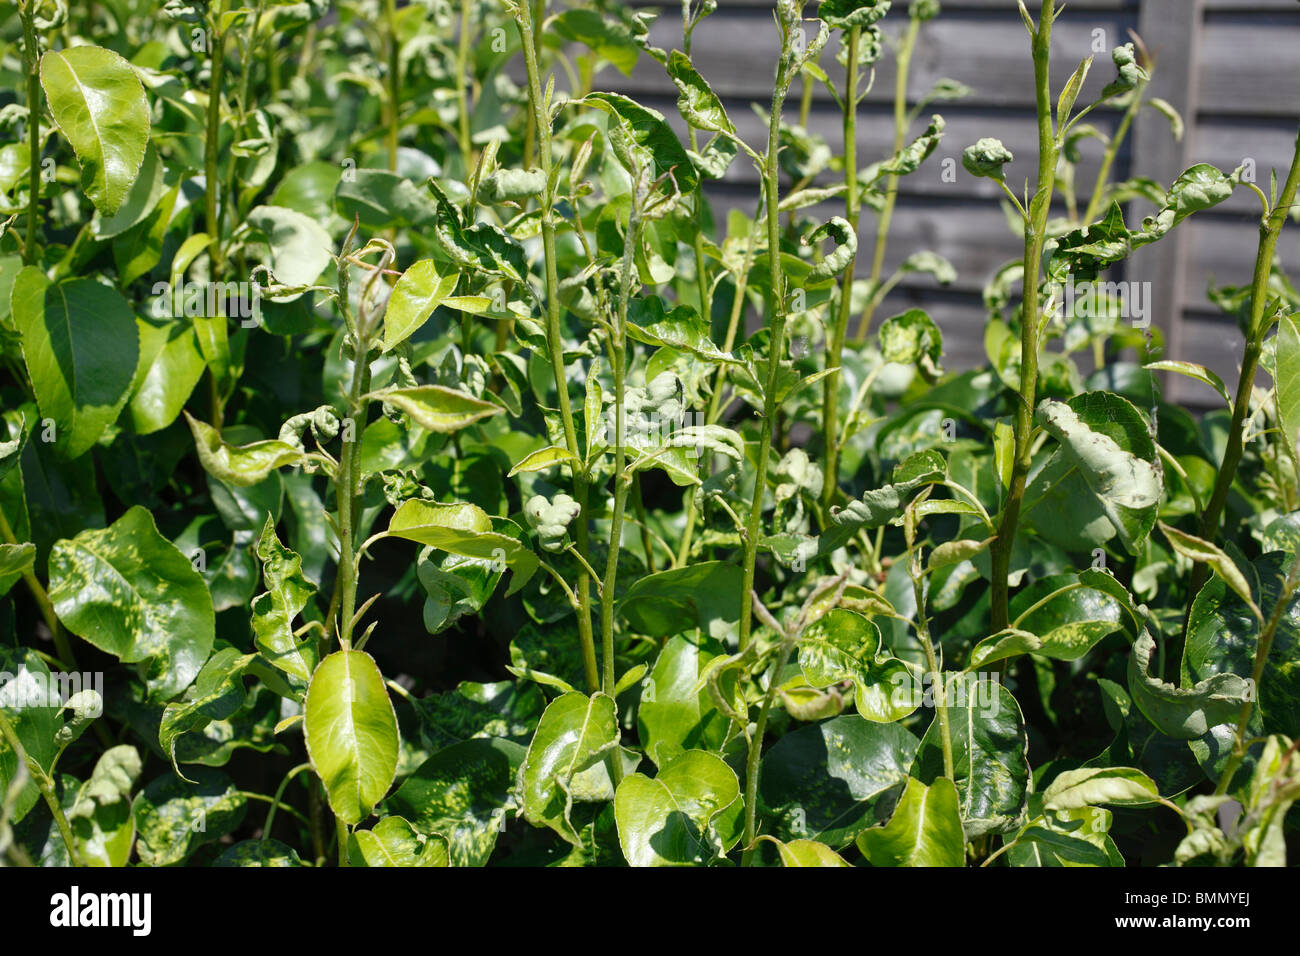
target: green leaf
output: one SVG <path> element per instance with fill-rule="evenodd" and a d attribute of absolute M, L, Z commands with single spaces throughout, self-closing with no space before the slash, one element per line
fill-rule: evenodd
<path fill-rule="evenodd" d="M 90 778 L 83 784 L 66 813 L 81 859 L 89 866 L 122 867 L 127 864 L 135 837 L 135 824 L 131 808 L 130 792 L 142 769 L 141 758 L 133 745 L 120 745 L 108 749 L 100 756 Z"/>
<path fill-rule="evenodd" d="M 440 837 L 428 838 L 416 832 L 406 820 L 399 816 L 388 816 L 380 819 L 371 830 L 356 830 L 349 836 L 348 855 L 352 866 L 379 867 L 435 867 L 448 865 L 448 852 L 446 844 Z"/>
<path fill-rule="evenodd" d="M 1036 417 L 1041 426 L 1061 443 L 1055 460 L 1042 469 L 1025 496 L 1041 503 L 1027 510 L 1027 517 L 1043 535 L 1068 550 L 1083 550 L 1100 544 L 1116 533 L 1128 551 L 1135 552 L 1155 524 L 1164 477 L 1145 419 L 1131 403 L 1112 392 L 1087 392 L 1065 403 L 1049 400 L 1040 405 Z M 1096 524 L 1080 525 L 1090 514 L 1105 518 L 1114 530 L 1108 534 Z M 1076 472 L 1081 481 L 1066 481 Z"/>
<path fill-rule="evenodd" d="M 867 27 L 884 17 L 890 7 L 890 0 L 822 0 L 818 5 L 817 16 L 831 26 L 841 30 L 848 31 L 855 27 Z"/>
<path fill-rule="evenodd" d="M 418 767 L 386 802 L 387 810 L 406 818 L 416 831 L 446 840 L 451 866 L 484 866 L 491 855 L 512 799 L 511 791 L 526 751 L 518 744 L 497 738 L 478 738 L 465 741 L 441 750 Z"/>
<path fill-rule="evenodd" d="M 1153 803 L 1159 796 L 1158 786 L 1147 775 L 1138 770 L 1124 767 L 1095 767 L 1066 771 L 1056 777 L 1043 794 L 1044 808 L 1048 810 L 1065 810 L 1104 804 L 1123 806 L 1133 806 Z"/>
<path fill-rule="evenodd" d="M 169 773 L 154 780 L 134 798 L 132 809 L 137 835 L 137 852 L 141 863 L 147 866 L 168 866 L 185 862 L 192 852 L 206 843 L 217 841 L 236 830 L 242 822 L 247 808 L 247 799 L 226 773 L 212 768 L 198 767 L 193 771 L 198 783 L 191 784 Z"/>
<path fill-rule="evenodd" d="M 721 101 L 691 62 L 690 58 L 680 51 L 674 50 L 669 54 L 666 66 L 667 72 L 679 92 L 677 107 L 688 123 L 698 129 L 720 133 L 734 134 L 735 128 L 729 118 Z"/>
<path fill-rule="evenodd" d="M 206 423 L 192 417 L 186 411 L 185 416 L 193 435 L 200 462 L 208 473 L 226 484 L 242 488 L 259 484 L 279 468 L 302 463 L 302 450 L 280 440 L 263 440 L 240 446 L 231 445 L 223 441 L 216 429 Z"/>
<path fill-rule="evenodd" d="M 700 685 L 707 665 L 725 652 L 721 642 L 678 634 L 666 642 L 644 682 L 637 712 L 639 738 L 645 747 L 646 755 L 659 767 L 688 749 L 698 747 L 718 751 L 726 743 L 731 720 L 716 707 L 707 688 Z"/>
<path fill-rule="evenodd" d="M 1205 564 L 1234 591 L 1252 611 L 1258 621 L 1262 624 L 1263 616 L 1253 597 L 1251 587 L 1244 574 L 1230 556 L 1216 545 L 1199 537 L 1183 532 L 1160 521 L 1159 527 L 1176 552 L 1194 562 Z"/>
<path fill-rule="evenodd" d="M 436 263 L 429 258 L 413 263 L 401 276 L 393 287 L 385 310 L 383 331 L 384 349 L 389 350 L 408 338 L 424 325 L 437 307 L 454 291 L 459 278 L 458 274 L 440 275 Z"/>
<path fill-rule="evenodd" d="M 111 216 L 122 206 L 142 166 L 150 132 L 150 105 L 140 80 L 127 60 L 110 50 L 88 45 L 48 51 L 40 59 L 40 78 L 54 122 L 72 145 L 82 168 L 82 187 L 101 214 Z"/>
<path fill-rule="evenodd" d="M 304 707 L 304 736 L 311 764 L 325 786 L 329 804 L 338 819 L 355 826 L 369 815 L 391 787 L 397 768 L 399 739 L 395 713 L 380 670 L 368 653 L 343 649 L 325 657 L 312 676 Z"/>
<path fill-rule="evenodd" d="M 803 243 L 815 247 L 823 238 L 830 238 L 835 244 L 834 248 L 818 262 L 814 264 L 808 275 L 808 280 L 814 282 L 835 277 L 851 265 L 856 255 L 858 244 L 856 230 L 845 220 L 839 217 L 832 217 L 803 238 Z"/>
<path fill-rule="evenodd" d="M 316 641 L 310 633 L 300 639 L 295 633 L 294 620 L 306 607 L 317 588 L 302 575 L 300 555 L 281 544 L 275 530 L 274 520 L 268 515 L 256 547 L 256 553 L 261 562 L 266 591 L 254 598 L 251 605 L 254 643 L 272 665 L 305 683 L 310 681 L 317 664 Z"/>
<path fill-rule="evenodd" d="M 528 454 L 511 468 L 507 477 L 513 477 L 517 474 L 543 471 L 560 464 L 577 461 L 576 457 L 565 448 L 557 446 L 549 446 Z"/>
<path fill-rule="evenodd" d="M 213 863 L 213 867 L 299 867 L 305 865 L 295 850 L 280 841 L 272 839 L 253 840 L 249 839 L 235 843 L 222 853 Z"/>
<path fill-rule="evenodd" d="M 595 10 L 579 8 L 565 10 L 548 21 L 546 25 L 566 40 L 584 43 L 599 58 L 606 60 L 626 76 L 630 76 L 640 53 L 640 49 L 626 26 L 616 20 L 608 20 Z"/>
<path fill-rule="evenodd" d="M 1014 695 L 997 680 L 978 674 L 947 674 L 946 679 L 955 783 L 959 791 L 961 820 L 968 839 L 990 833 L 1004 833 L 1019 827 L 1024 820 L 1029 788 L 1028 740 L 1025 721 Z M 936 715 L 922 740 L 912 774 L 923 782 L 932 783 L 944 775 L 940 724 Z"/>
<path fill-rule="evenodd" d="M 0 708 L 13 727 L 26 756 L 47 772 L 51 769 L 57 752 L 56 735 L 60 730 L 60 702 L 50 699 L 51 676 L 47 666 L 33 649 L 0 646 L 0 672 L 8 678 L 0 687 Z M 26 785 L 15 794 L 9 793 L 18 769 L 18 759 L 4 738 L 0 738 L 0 793 L 12 798 L 9 822 L 18 823 L 40 799 L 40 791 L 35 780 L 28 774 Z M 0 797 L 0 805 L 4 805 L 4 797 Z"/>
<path fill-rule="evenodd" d="M 1216 578 L 1207 583 L 1195 598 L 1188 621 L 1187 637 L 1181 669 L 1181 684 L 1185 686 L 1233 675 L 1245 681 L 1252 677 L 1261 626 L 1253 610 L 1236 594 L 1230 593 L 1223 580 Z M 1256 703 L 1252 726 L 1258 721 L 1260 729 L 1252 733 L 1280 733 L 1292 738 L 1300 737 L 1300 669 L 1295 665 L 1300 658 L 1300 597 L 1293 597 L 1282 613 L 1257 687 L 1253 687 Z M 1257 575 L 1259 583 L 1255 604 L 1272 612 L 1283 592 L 1283 586 L 1295 553 L 1276 551 L 1260 556 L 1252 565 L 1252 576 Z M 1240 704 L 1226 711 L 1222 722 L 1236 725 Z"/>
<path fill-rule="evenodd" d="M 688 194 L 695 189 L 698 179 L 694 166 L 674 133 L 661 114 L 617 93 L 596 92 L 588 94 L 578 102 L 606 112 L 615 120 L 608 129 L 611 148 L 626 170 L 632 173 L 639 169 L 648 173 L 652 182 L 667 176 L 675 188 L 669 189 L 670 193 Z"/>
<path fill-rule="evenodd" d="M 1191 362 L 1166 360 L 1146 364 L 1142 367 L 1149 371 L 1164 371 L 1177 373 L 1207 384 L 1220 395 L 1228 406 L 1232 406 L 1232 398 L 1225 383 L 1218 375 L 1206 367 Z"/>
<path fill-rule="evenodd" d="M 883 867 L 961 867 L 965 863 L 962 823 L 958 807 L 958 793 L 951 781 L 941 777 L 929 787 L 910 777 L 902 796 L 888 823 L 883 827 L 864 830 L 857 838 L 859 848 L 872 866 Z"/>
<path fill-rule="evenodd" d="M 131 423 L 137 434 L 146 435 L 162 430 L 176 420 L 207 366 L 193 322 L 185 320 L 158 323 L 137 318 L 140 340 L 140 364 L 129 404 Z"/>
<path fill-rule="evenodd" d="M 570 818 L 574 796 L 575 779 L 583 772 L 598 764 L 606 752 L 616 747 L 619 737 L 616 721 L 616 708 L 613 699 L 601 693 L 589 696 L 574 692 L 563 694 L 550 703 L 539 722 L 520 773 L 521 800 L 524 818 L 534 825 L 549 827 L 570 843 L 580 847 L 582 841 Z"/>
<path fill-rule="evenodd" d="M 851 534 L 860 528 L 873 529 L 902 515 L 908 501 L 919 488 L 944 480 L 947 468 L 942 455 L 932 449 L 911 455 L 894 469 L 892 482 L 882 488 L 866 492 L 860 500 L 851 502 L 843 508 L 834 505 L 831 510 L 831 523 Z M 822 552 L 826 553 L 827 545 L 823 541 Z M 836 538 L 836 545 L 842 543 L 841 538 Z"/>
<path fill-rule="evenodd" d="M 1182 740 L 1189 740 L 1204 736 L 1211 728 L 1224 723 L 1235 722 L 1245 701 L 1256 693 L 1249 680 L 1232 673 L 1216 673 L 1189 687 L 1176 687 L 1151 673 L 1151 661 L 1156 649 L 1155 639 L 1145 629 L 1133 646 L 1128 669 L 1128 684 L 1134 702 L 1145 717 L 1164 735 Z"/>
<path fill-rule="evenodd" d="M 395 407 L 408 414 L 414 423 L 427 431 L 442 434 L 456 432 L 485 418 L 504 413 L 504 409 L 499 405 L 476 398 L 464 392 L 438 385 L 425 385 L 408 388 L 394 388 L 372 393 L 367 397 Z"/>
<path fill-rule="evenodd" d="M 417 562 L 417 576 L 427 596 L 423 612 L 425 628 L 432 634 L 437 634 L 456 624 L 462 617 L 479 613 L 493 594 L 504 569 L 490 561 L 453 554 L 438 554 L 434 548 L 423 550 Z"/>
<path fill-rule="evenodd" d="M 539 567 L 538 557 L 518 538 L 492 529 L 497 526 L 487 514 L 473 504 L 440 504 L 419 499 L 410 499 L 398 507 L 389 522 L 388 534 L 468 557 L 503 563 L 515 573 L 507 597 L 523 587 Z M 505 522 L 511 527 L 517 529 L 511 522 Z"/>
<path fill-rule="evenodd" d="M 898 723 L 885 724 L 866 721 L 855 715 L 844 715 L 790 732 L 781 737 L 762 758 L 760 780 L 760 808 L 774 815 L 778 835 L 815 839 L 837 849 L 848 845 L 861 832 L 881 820 L 876 804 L 903 785 L 919 745 L 916 737 Z"/>
<path fill-rule="evenodd" d="M 89 279 L 71 279 L 52 284 L 38 268 L 29 265 L 15 278 L 11 295 L 13 320 L 22 338 L 22 350 L 41 416 L 55 421 L 56 447 L 65 458 L 74 458 L 88 451 L 118 416 L 128 397 L 139 359 L 139 335 L 134 314 L 125 299 L 113 288 Z"/>
<path fill-rule="evenodd" d="M 279 282 L 288 286 L 305 286 L 314 283 L 331 263 L 333 242 L 328 232 L 315 220 L 295 210 L 268 205 L 253 207 L 244 219 L 254 233 L 265 241 L 270 255 L 265 263 Z"/>
<path fill-rule="evenodd" d="M 236 648 L 224 646 L 213 654 L 206 662 L 182 701 L 169 704 L 164 708 L 158 734 L 159 744 L 172 763 L 173 769 L 177 776 L 189 782 L 178 766 L 176 750 L 178 738 L 187 733 L 201 729 L 214 721 L 224 720 L 235 714 L 245 702 L 244 673 L 255 659 L 255 654 L 241 655 Z"/>
<path fill-rule="evenodd" d="M 215 618 L 211 598 L 204 582 L 187 557 L 158 532 L 150 512 L 137 504 L 106 529 L 85 531 L 55 543 L 49 555 L 49 596 L 61 623 L 71 632 L 124 663 L 145 662 L 144 673 L 151 696 L 161 700 L 173 697 L 189 686 L 208 657 L 215 638 Z"/>
<path fill-rule="evenodd" d="M 702 750 L 687 750 L 664 764 L 654 779 L 634 772 L 619 784 L 613 805 L 623 854 L 631 866 L 703 865 L 723 855 L 740 839 L 743 823 L 743 801 L 735 772 L 718 755 Z"/>
<path fill-rule="evenodd" d="M 812 623 L 801 636 L 798 645 L 798 661 L 803 674 L 810 687 L 822 688 L 850 679 L 855 685 L 855 705 L 859 714 L 867 720 L 886 723 L 900 720 L 912 713 L 920 703 L 919 672 L 884 649 L 879 629 L 872 621 L 852 610 L 834 608 Z"/>
<path fill-rule="evenodd" d="M 0 544 L 0 578 L 21 573 L 30 569 L 34 564 L 36 553 L 35 545 L 31 543 L 13 544 Z"/>
<path fill-rule="evenodd" d="M 1276 347 L 1276 363 L 1275 376 L 1277 409 L 1284 442 L 1291 453 L 1294 461 L 1300 461 L 1297 450 L 1300 445 L 1300 329 L 1293 315 L 1280 318 Z"/>
<path fill-rule="evenodd" d="M 339 181 L 334 196 L 335 210 L 348 222 L 359 219 L 361 226 L 372 231 L 429 225 L 438 213 L 435 202 L 408 179 L 396 173 L 381 169 L 358 168 Z"/>
<path fill-rule="evenodd" d="M 721 351 L 711 340 L 709 325 L 694 308 L 688 305 L 679 305 L 668 311 L 659 297 L 634 298 L 629 305 L 628 335 L 635 341 L 688 353 L 706 361 L 717 363 L 742 364 L 730 353 Z"/>
<path fill-rule="evenodd" d="M 618 609 L 635 631 L 654 637 L 670 637 L 698 627 L 709 637 L 720 640 L 733 632 L 740 618 L 740 595 L 742 571 L 737 565 L 714 561 L 699 563 L 644 576 L 632 584 L 624 595 Z"/>
<path fill-rule="evenodd" d="M 795 840 L 785 843 L 770 837 L 771 842 L 775 843 L 783 866 L 788 868 L 797 867 L 846 867 L 850 865 L 836 852 L 820 842 L 804 839 Z"/>
<path fill-rule="evenodd" d="M 882 324 L 878 333 L 881 352 L 884 361 L 907 365 L 916 365 L 928 381 L 935 381 L 942 373 L 942 333 L 927 312 L 920 309 L 911 309 L 903 314 L 886 319 Z"/>

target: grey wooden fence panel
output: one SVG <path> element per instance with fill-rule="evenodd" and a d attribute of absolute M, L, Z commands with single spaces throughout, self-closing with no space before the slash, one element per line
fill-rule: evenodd
<path fill-rule="evenodd" d="M 1300 4 L 1293 0 L 1073 0 L 1053 31 L 1053 85 L 1058 90 L 1082 58 L 1127 40 L 1128 30 L 1138 30 L 1158 61 L 1154 91 L 1184 112 L 1188 127 L 1184 141 L 1175 144 L 1163 119 L 1148 110 L 1121 152 L 1114 176 L 1145 175 L 1168 182 L 1189 164 L 1207 161 L 1225 170 L 1253 160 L 1258 181 L 1266 190 L 1270 170 L 1289 164 L 1300 105 Z M 957 103 L 935 103 L 917 120 L 917 133 L 932 111 L 944 114 L 948 131 L 936 154 L 919 172 L 902 180 L 886 263 L 889 269 L 914 252 L 928 248 L 952 260 L 959 277 L 948 289 L 937 289 L 929 276 L 908 277 L 891 295 L 879 315 L 914 306 L 927 308 L 944 329 L 950 368 L 983 362 L 984 317 L 980 291 L 999 266 L 1020 254 L 1020 240 L 1007 226 L 995 185 L 960 172 L 950 183 L 941 174 L 944 159 L 958 161 L 962 148 L 982 135 L 997 135 L 1017 155 L 1006 176 L 1015 185 L 1034 176 L 1036 137 L 1028 40 L 1012 0 L 944 0 L 942 17 L 923 26 L 907 93 L 914 104 L 940 79 L 950 77 L 972 86 L 974 95 Z M 1244 189 L 1221 207 L 1194 218 L 1155 248 L 1127 264 L 1122 276 L 1148 282 L 1171 357 L 1201 362 L 1235 384 L 1242 338 L 1231 319 L 1218 315 L 1205 297 L 1208 285 L 1248 283 L 1256 249 L 1258 200 Z M 719 10 L 695 32 L 694 60 L 721 96 L 745 139 L 761 143 L 765 128 L 750 104 L 766 107 L 777 48 L 771 0 L 720 0 Z M 892 136 L 893 59 L 886 56 L 860 113 L 858 149 L 864 164 L 887 154 Z M 675 91 L 658 65 L 644 57 L 629 79 L 607 70 L 597 83 L 634 94 L 674 118 Z M 758 195 L 758 179 L 748 163 L 738 161 L 710 194 L 719 216 L 734 207 L 752 214 Z M 839 112 L 828 95 L 817 89 L 808 123 L 838 153 L 842 148 Z M 652 41 L 668 49 L 680 46 L 679 2 L 662 0 Z M 1213 404 L 1213 394 L 1179 379 L 1167 383 L 1172 398 L 1189 405 Z M 1101 145 L 1085 143 L 1077 188 L 1085 197 L 1097 172 Z M 1291 227 L 1278 250 L 1284 264 L 1300 274 L 1300 227 Z M 1107 55 L 1099 53 L 1081 101 L 1094 94 L 1114 75 Z M 874 218 L 865 211 L 860 236 L 866 250 L 874 239 Z M 1113 129 L 1116 113 L 1103 108 L 1092 115 L 1098 126 Z M 1126 213 L 1131 223 L 1152 211 L 1149 204 L 1134 201 Z M 841 211 L 833 201 L 809 211 L 823 217 Z M 891 14 L 886 29 L 897 31 L 905 18 Z M 835 39 L 822 61 L 833 64 Z M 797 110 L 798 87 L 786 108 Z"/>

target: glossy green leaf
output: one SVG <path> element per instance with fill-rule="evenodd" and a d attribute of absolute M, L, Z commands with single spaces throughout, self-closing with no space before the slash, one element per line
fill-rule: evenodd
<path fill-rule="evenodd" d="M 122 56 L 105 48 L 87 45 L 47 51 L 40 59 L 40 78 L 54 122 L 73 147 L 82 168 L 82 186 L 98 210 L 107 217 L 115 214 L 125 201 L 143 163 L 150 133 L 150 113 L 148 99 L 137 73 Z"/>
<path fill-rule="evenodd" d="M 1160 796 L 1157 786 L 1147 775 L 1135 769 L 1122 767 L 1099 767 L 1066 771 L 1055 778 L 1043 794 L 1045 810 L 1065 810 L 1104 804 L 1123 806 L 1144 805 L 1152 802 Z"/>
<path fill-rule="evenodd" d="M 388 534 L 468 557 L 490 561 L 510 568 L 514 574 L 507 596 L 523 587 L 539 567 L 538 557 L 518 538 L 494 529 L 499 526 L 482 510 L 471 504 L 440 504 L 412 498 L 399 506 L 389 521 Z"/>
<path fill-rule="evenodd" d="M 188 558 L 158 532 L 151 513 L 137 505 L 106 529 L 86 531 L 55 543 L 49 555 L 49 596 L 60 621 L 69 631 L 125 663 L 144 663 L 143 673 L 152 696 L 162 700 L 177 695 L 193 681 L 211 651 L 215 635 L 215 617 L 207 586 Z"/>
<path fill-rule="evenodd" d="M 879 630 L 875 624 L 857 612 L 836 607 L 812 623 L 800 637 L 798 645 L 798 662 L 805 678 L 811 687 L 822 688 L 847 680 L 855 684 L 855 706 L 861 716 L 871 721 L 888 722 L 900 720 L 914 711 L 920 702 L 920 673 L 884 649 Z"/>
<path fill-rule="evenodd" d="M 881 820 L 876 804 L 903 785 L 919 745 L 914 735 L 897 723 L 885 724 L 866 721 L 855 715 L 845 715 L 784 734 L 762 757 L 760 781 L 760 808 L 775 817 L 777 835 L 815 839 L 837 850 L 852 842 L 859 833 Z"/>
<path fill-rule="evenodd" d="M 435 262 L 425 258 L 409 266 L 395 284 L 389 297 L 384 316 L 383 337 L 385 349 L 391 349 L 408 338 L 424 325 L 438 306 L 454 291 L 459 278 L 457 274 L 441 275 Z"/>
<path fill-rule="evenodd" d="M 824 844 L 813 840 L 799 839 L 784 843 L 773 838 L 772 842 L 776 843 L 779 855 L 783 866 L 788 868 L 797 867 L 848 867 L 849 865 L 841 856 Z"/>
<path fill-rule="evenodd" d="M 1189 686 L 1177 687 L 1152 674 L 1152 661 L 1156 648 L 1155 638 L 1145 629 L 1133 646 L 1128 669 L 1128 686 L 1134 702 L 1146 718 L 1166 736 L 1186 740 L 1202 737 L 1213 727 L 1236 720 L 1245 701 L 1256 693 L 1248 680 L 1233 673 L 1215 673 Z"/>
<path fill-rule="evenodd" d="M 1029 786 L 1028 737 L 1024 718 L 1017 700 L 1002 683 L 984 674 L 947 675 L 947 701 L 951 733 L 954 776 L 960 798 L 959 807 L 963 828 L 968 838 L 1017 829 L 1023 822 L 1027 806 Z M 944 774 L 940 724 L 936 715 L 922 740 L 913 773 L 920 781 L 932 783 Z"/>
<path fill-rule="evenodd" d="M 520 775 L 521 798 L 523 815 L 532 825 L 549 827 L 570 843 L 581 846 L 581 839 L 571 819 L 575 779 L 584 771 L 594 766 L 618 741 L 614 700 L 600 692 L 591 697 L 575 692 L 564 694 L 552 701 L 543 714 L 528 750 Z"/>
<path fill-rule="evenodd" d="M 178 777 L 191 782 L 180 769 L 177 759 L 177 740 L 184 734 L 201 729 L 213 721 L 229 718 L 245 703 L 244 675 L 256 655 L 241 655 L 236 648 L 225 646 L 216 651 L 206 662 L 183 699 L 164 708 L 158 732 L 159 744 L 172 763 L 173 769 Z"/>
<path fill-rule="evenodd" d="M 88 451 L 118 416 L 127 400 L 139 359 L 139 334 L 131 307 L 114 288 L 88 279 L 70 279 L 52 284 L 37 267 L 25 267 L 14 281 L 11 297 L 13 320 L 22 338 L 22 351 L 41 415 L 54 421 L 56 449 L 65 457 L 74 458 Z"/>
<path fill-rule="evenodd" d="M 199 766 L 192 771 L 197 783 L 190 783 L 170 774 L 155 779 L 137 794 L 132 804 L 137 836 L 137 852 L 141 863 L 147 866 L 169 866 L 185 862 L 192 852 L 207 843 L 218 841 L 224 836 L 235 831 L 243 821 L 248 805 L 247 799 L 225 772 Z"/>
<path fill-rule="evenodd" d="M 703 750 L 686 750 L 663 764 L 654 779 L 635 773 L 622 780 L 613 803 L 623 854 L 631 866 L 699 865 L 724 855 L 739 840 L 743 824 L 743 801 L 735 772 L 718 756 Z"/>
<path fill-rule="evenodd" d="M 639 736 L 649 758 L 660 767 L 684 751 L 695 748 L 719 751 L 726 740 L 731 721 L 714 703 L 707 687 L 700 686 L 706 666 L 725 651 L 719 642 L 677 634 L 667 640 L 643 683 L 637 714 Z"/>
<path fill-rule="evenodd" d="M 940 778 L 928 787 L 909 777 L 899 802 L 885 827 L 866 829 L 856 838 L 859 848 L 872 866 L 883 867 L 912 866 L 937 867 L 958 867 L 964 865 L 964 838 L 956 788 L 947 778 Z"/>
<path fill-rule="evenodd" d="M 368 653 L 341 649 L 325 658 L 313 674 L 304 706 L 304 735 L 311 764 L 324 784 L 331 809 L 339 819 L 353 826 L 362 821 L 388 792 L 397 770 L 399 738 L 395 714 L 380 670 Z"/>
<path fill-rule="evenodd" d="M 1297 450 L 1300 445 L 1300 329 L 1294 315 L 1280 317 L 1276 346 L 1275 375 L 1277 409 L 1283 438 L 1295 461 L 1300 461 Z"/>
<path fill-rule="evenodd" d="M 388 810 L 405 818 L 417 832 L 446 840 L 451 866 L 483 866 L 491 855 L 512 799 L 511 793 L 517 770 L 524 758 L 525 748 L 510 741 L 494 738 L 475 738 L 443 749 L 419 766 L 386 802 Z"/>
<path fill-rule="evenodd" d="M 662 571 L 640 578 L 626 591 L 618 610 L 635 630 L 653 637 L 669 637 L 697 627 L 713 639 L 722 639 L 733 630 L 740 617 L 740 589 L 742 574 L 738 566 L 721 562 L 699 562 L 686 567 Z"/>
<path fill-rule="evenodd" d="M 439 837 L 427 837 L 415 831 L 407 821 L 399 816 L 386 816 L 368 830 L 356 830 L 349 836 L 348 855 L 352 866 L 379 867 L 435 867 L 448 865 L 448 853 L 446 843 Z"/>

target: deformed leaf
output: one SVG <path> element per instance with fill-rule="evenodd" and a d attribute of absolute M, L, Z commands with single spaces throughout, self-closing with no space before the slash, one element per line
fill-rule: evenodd
<path fill-rule="evenodd" d="M 614 806 L 620 842 L 625 857 L 631 866 L 652 866 L 705 864 L 724 854 L 739 841 L 743 824 L 743 801 L 735 772 L 719 757 L 705 750 L 687 750 L 665 763 L 653 779 L 636 772 L 623 779 L 615 795 Z"/>

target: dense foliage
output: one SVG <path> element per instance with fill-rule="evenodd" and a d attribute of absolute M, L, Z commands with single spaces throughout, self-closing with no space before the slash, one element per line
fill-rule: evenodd
<path fill-rule="evenodd" d="M 991 136 L 966 147 L 959 174 L 993 179 L 1025 253 L 988 282 L 985 368 L 946 372 L 941 328 L 921 309 L 885 316 L 886 296 L 909 273 L 946 285 L 954 267 L 923 248 L 884 268 L 899 178 L 936 169 L 943 104 L 969 92 L 954 79 L 909 103 L 909 66 L 938 0 L 777 0 L 772 96 L 749 122 L 730 114 L 691 57 L 694 30 L 717 3 L 683 0 L 675 50 L 656 47 L 651 15 L 600 0 L 552 10 L 545 0 L 106 0 L 3 3 L 0 190 L 0 858 L 14 864 L 143 865 L 1281 865 L 1294 841 L 1300 728 L 1300 365 L 1299 296 L 1273 259 L 1300 181 L 1300 158 L 1268 184 L 1198 163 L 1171 184 L 1110 177 L 1135 114 L 1174 108 L 1147 95 L 1152 65 L 1140 41 L 1114 48 L 1104 90 L 1084 106 L 1090 57 L 1059 91 L 1049 82 L 1054 0 L 1022 16 L 1035 75 L 1039 140 L 1035 180 L 1007 182 L 1011 152 Z M 1262 202 L 1256 274 L 1210 293 L 1246 333 L 1242 385 L 1234 394 L 1209 370 L 1169 359 L 1105 271 L 1241 188 Z M 886 59 L 896 66 L 891 155 L 859 156 L 859 105 Z M 632 69 L 665 73 L 680 93 L 673 118 L 612 91 Z M 1162 378 L 1178 373 L 1217 390 L 1223 405 L 1198 419 L 1162 397 Z M 751 163 L 761 186 L 743 209 L 710 205 L 711 183 Z M 843 113 L 843 154 L 808 129 L 812 93 L 822 88 Z M 1076 182 L 1075 165 L 1087 153 L 1103 157 L 1096 183 Z"/>

